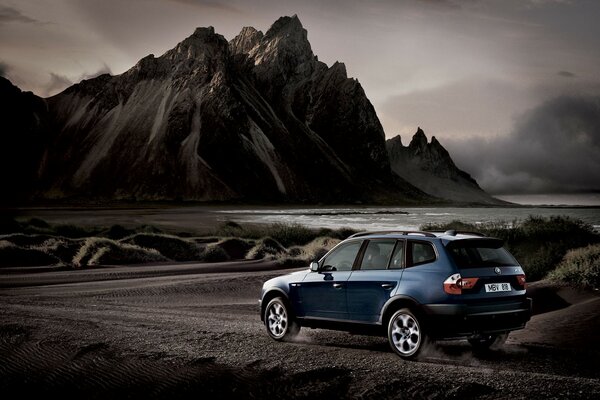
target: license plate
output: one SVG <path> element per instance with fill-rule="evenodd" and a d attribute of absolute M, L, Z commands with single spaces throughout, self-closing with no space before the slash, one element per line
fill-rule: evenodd
<path fill-rule="evenodd" d="M 511 291 L 511 285 L 508 283 L 493 283 L 489 284 L 485 284 L 485 288 L 486 292 L 502 292 Z"/>

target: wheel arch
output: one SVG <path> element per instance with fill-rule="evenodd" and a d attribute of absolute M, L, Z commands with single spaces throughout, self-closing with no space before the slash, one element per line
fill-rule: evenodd
<path fill-rule="evenodd" d="M 261 307 L 260 318 L 264 323 L 264 315 L 267 304 L 274 298 L 278 297 L 282 297 L 289 307 L 290 304 L 288 296 L 282 289 L 276 287 L 272 287 L 266 291 L 262 298 L 261 303 Z"/>
<path fill-rule="evenodd" d="M 391 316 L 398 310 L 402 308 L 408 308 L 419 315 L 423 315 L 420 304 L 412 297 L 403 295 L 399 295 L 391 298 L 385 303 L 382 309 L 379 322 L 382 326 L 386 327 Z"/>

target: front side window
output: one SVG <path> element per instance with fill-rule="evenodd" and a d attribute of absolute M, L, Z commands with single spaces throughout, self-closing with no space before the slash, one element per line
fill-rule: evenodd
<path fill-rule="evenodd" d="M 362 241 L 356 241 L 341 245 L 325 258 L 322 265 L 323 270 L 330 271 L 351 271 L 353 264 L 362 244 Z"/>
<path fill-rule="evenodd" d="M 417 265 L 432 262 L 436 260 L 436 254 L 434 249 L 431 243 L 427 242 L 410 241 L 411 259 L 411 265 Z"/>
<path fill-rule="evenodd" d="M 387 269 L 388 263 L 392 252 L 396 243 L 396 240 L 370 240 L 363 256 L 360 269 L 362 270 Z"/>

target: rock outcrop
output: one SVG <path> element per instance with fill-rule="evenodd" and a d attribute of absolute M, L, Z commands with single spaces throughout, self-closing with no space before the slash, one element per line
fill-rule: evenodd
<path fill-rule="evenodd" d="M 189 37 L 161 56 L 148 55 L 132 68 L 119 76 L 104 75 L 80 82 L 47 100 L 53 120 L 52 129 L 40 169 L 41 185 L 39 195 L 48 198 L 92 198 L 154 200 L 336 202 L 385 202 L 404 203 L 430 201 L 431 197 L 392 173 L 385 145 L 384 133 L 374 109 L 357 80 L 348 78 L 343 64 L 337 63 L 329 67 L 313 54 L 306 32 L 297 17 L 280 17 L 265 34 L 250 27 L 243 28 L 239 35 L 229 42 L 211 28 L 199 28 Z"/>
<path fill-rule="evenodd" d="M 456 166 L 448 152 L 433 135 L 430 144 L 422 129 L 418 128 L 409 145 L 404 146 L 399 135 L 386 141 L 386 145 L 392 170 L 406 180 L 423 191 L 433 196 L 459 203 L 475 203 L 495 205 L 506 203 L 491 196 L 481 189 L 475 180 L 467 173 L 461 170 Z"/>
<path fill-rule="evenodd" d="M 30 92 L 23 92 L 6 79 L 0 76 L 0 119 L 2 126 L 0 133 L 0 179 L 2 183 L 2 195 L 0 199 L 0 204 L 17 204 L 30 196 L 34 192 L 40 158 L 45 147 L 48 133 L 49 116 L 46 101 Z"/>

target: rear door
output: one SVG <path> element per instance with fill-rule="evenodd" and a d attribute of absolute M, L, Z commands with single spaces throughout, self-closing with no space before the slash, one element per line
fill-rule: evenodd
<path fill-rule="evenodd" d="M 354 321 L 373 323 L 378 321 L 383 306 L 395 289 L 402 274 L 402 267 L 404 260 L 404 241 L 393 239 L 371 239 L 366 245 L 365 250 L 357 267 L 351 274 L 347 284 L 347 293 L 349 318 Z"/>

